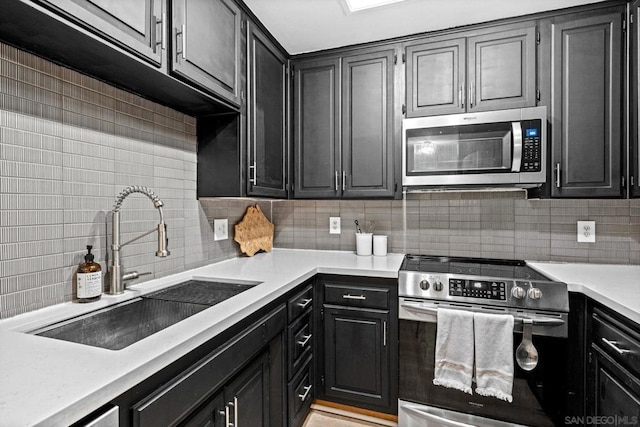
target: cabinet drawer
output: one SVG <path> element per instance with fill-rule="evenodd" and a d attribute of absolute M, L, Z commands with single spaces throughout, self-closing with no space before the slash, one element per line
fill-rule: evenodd
<path fill-rule="evenodd" d="M 315 393 L 313 389 L 313 368 L 312 359 L 310 356 L 305 362 L 303 367 L 289 383 L 288 387 L 289 427 L 298 427 L 302 425 L 310 409 L 311 402 L 313 401 Z"/>
<path fill-rule="evenodd" d="M 345 285 L 326 283 L 324 287 L 324 295 L 325 303 L 347 306 L 368 308 L 389 309 L 389 299 L 390 289 L 363 286 Z"/>
<path fill-rule="evenodd" d="M 312 312 L 310 308 L 300 317 L 288 327 L 288 350 L 289 348 L 288 360 L 289 376 L 292 376 L 305 360 L 312 352 L 313 344 Z"/>
<path fill-rule="evenodd" d="M 300 292 L 288 300 L 287 306 L 288 308 L 288 316 L 289 322 L 291 322 L 305 311 L 306 309 L 311 307 L 313 302 L 313 282 L 309 282 L 308 286 L 307 286 Z"/>
<path fill-rule="evenodd" d="M 181 420 L 208 398 L 220 387 L 235 374 L 274 337 L 283 331 L 286 323 L 284 303 L 276 309 L 253 324 L 235 338 L 163 386 L 154 393 L 134 405 L 132 409 L 133 414 L 133 427 L 139 427 L 166 425 L 173 425 Z"/>
<path fill-rule="evenodd" d="M 601 348 L 604 352 L 612 357 L 624 367 L 635 374 L 640 376 L 640 334 L 637 333 L 611 317 L 596 309 L 593 314 L 592 342 Z"/>

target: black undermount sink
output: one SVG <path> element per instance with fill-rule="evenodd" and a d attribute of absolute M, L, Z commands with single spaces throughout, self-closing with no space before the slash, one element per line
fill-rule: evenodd
<path fill-rule="evenodd" d="M 153 293 L 72 319 L 45 327 L 32 332 L 37 335 L 114 350 L 119 350 L 229 298 L 251 288 L 260 282 L 238 283 L 198 280 L 190 280 Z"/>

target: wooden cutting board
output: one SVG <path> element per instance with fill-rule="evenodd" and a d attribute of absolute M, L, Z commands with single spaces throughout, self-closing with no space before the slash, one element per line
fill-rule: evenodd
<path fill-rule="evenodd" d="M 265 216 L 258 205 L 248 207 L 242 220 L 234 226 L 235 233 L 234 240 L 240 244 L 241 251 L 251 257 L 260 250 L 269 252 L 273 249 L 274 225 Z"/>

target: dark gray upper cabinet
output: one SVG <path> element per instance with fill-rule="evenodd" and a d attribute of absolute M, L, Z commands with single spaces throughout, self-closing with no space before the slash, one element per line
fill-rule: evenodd
<path fill-rule="evenodd" d="M 248 24 L 247 37 L 248 72 L 247 111 L 248 164 L 247 169 L 249 174 L 247 194 L 254 196 L 266 196 L 287 198 L 288 157 L 287 118 L 287 70 L 288 62 L 284 54 L 255 26 Z"/>
<path fill-rule="evenodd" d="M 45 4 L 56 9 L 68 18 L 115 44 L 158 66 L 162 63 L 162 45 L 166 24 L 163 20 L 163 6 L 164 0 L 132 0 L 116 2 L 107 0 L 40 0 Z"/>
<path fill-rule="evenodd" d="M 172 34 L 171 67 L 172 73 L 185 79 L 237 106 L 240 102 L 240 78 L 241 68 L 240 64 L 241 46 L 241 9 L 231 0 L 213 0 L 207 1 L 185 0 L 172 1 Z"/>
<path fill-rule="evenodd" d="M 428 42 L 414 42 L 406 47 L 406 116 L 409 117 L 536 106 L 536 22 L 525 22 L 516 24 L 499 26 L 451 35 L 430 38 Z"/>
<path fill-rule="evenodd" d="M 339 169 L 341 168 L 340 145 L 340 58 L 335 58 L 296 62 L 294 70 L 294 177 L 294 198 L 330 198 L 339 196 Z"/>
<path fill-rule="evenodd" d="M 622 135 L 622 117 L 624 49 L 622 31 L 625 8 L 611 8 L 602 11 L 562 16 L 544 22 L 545 33 L 542 37 L 550 43 L 551 69 L 550 82 L 551 158 L 553 173 L 551 191 L 552 197 L 621 197 L 623 192 L 622 157 L 623 144 Z"/>
<path fill-rule="evenodd" d="M 393 137 L 394 133 L 394 48 L 344 57 L 342 63 L 342 196 L 363 198 L 378 197 L 392 197 L 394 193 Z"/>
<path fill-rule="evenodd" d="M 365 198 L 392 197 L 395 189 L 393 139 L 394 131 L 394 66 L 395 51 L 392 47 L 380 50 L 366 50 L 361 53 L 330 58 L 299 61 L 295 63 L 294 90 L 294 140 L 295 198 Z"/>
<path fill-rule="evenodd" d="M 640 18 L 640 0 L 636 0 L 631 4 L 630 11 L 634 23 L 631 27 L 630 48 L 631 74 L 630 122 L 630 163 L 630 189 L 632 197 L 640 197 L 640 157 L 639 153 L 640 149 L 640 88 L 640 31 L 638 27 L 638 21 Z"/>

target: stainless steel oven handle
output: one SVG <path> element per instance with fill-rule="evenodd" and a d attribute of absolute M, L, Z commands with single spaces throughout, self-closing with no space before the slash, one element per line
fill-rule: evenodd
<path fill-rule="evenodd" d="M 428 421 L 432 421 L 438 423 L 438 425 L 452 427 L 475 427 L 474 425 L 455 421 L 442 417 L 420 410 L 414 406 L 408 405 L 402 405 L 402 410 L 409 413 Z"/>
<path fill-rule="evenodd" d="M 513 144 L 512 172 L 520 172 L 522 160 L 522 146 L 523 140 L 521 122 L 512 122 Z"/>
<path fill-rule="evenodd" d="M 544 326 L 551 327 L 564 325 L 564 320 L 548 317 L 534 317 L 530 318 L 518 317 L 514 317 L 514 324 L 522 324 L 524 320 L 531 321 L 534 326 Z M 438 307 L 434 307 L 426 306 L 422 304 L 402 303 L 401 307 L 409 310 L 431 315 L 437 316 Z M 477 312 L 484 312 L 480 309 L 464 308 L 459 308 L 462 310 Z"/>

